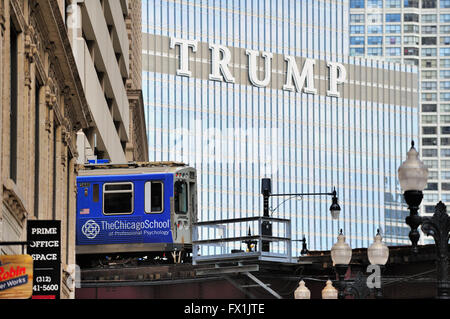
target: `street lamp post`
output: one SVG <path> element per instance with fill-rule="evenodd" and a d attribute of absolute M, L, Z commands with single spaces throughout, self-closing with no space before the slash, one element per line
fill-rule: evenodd
<path fill-rule="evenodd" d="M 341 229 L 338 237 L 338 241 L 332 246 L 331 251 L 331 256 L 335 270 L 338 276 L 338 299 L 345 299 L 345 290 L 346 286 L 345 281 L 345 275 L 347 271 L 349 263 L 350 263 L 352 255 L 352 250 L 350 246 L 345 242 L 345 237 L 343 234 Z"/>
<path fill-rule="evenodd" d="M 368 257 L 370 264 L 379 267 L 380 271 L 380 277 L 376 278 L 379 284 L 379 288 L 375 286 L 375 297 L 380 300 L 383 296 L 382 291 L 382 282 L 381 277 L 384 267 L 388 260 L 389 256 L 389 250 L 387 246 L 382 241 L 382 237 L 378 228 L 374 241 L 367 251 Z"/>
<path fill-rule="evenodd" d="M 337 193 L 335 188 L 333 188 L 333 191 L 329 193 L 304 193 L 282 194 L 272 194 L 271 185 L 271 178 L 262 178 L 261 183 L 261 193 L 263 196 L 263 217 L 269 217 L 269 198 L 272 197 L 288 196 L 292 197 L 303 196 L 318 196 L 323 195 L 332 196 L 332 203 L 329 209 L 331 215 L 333 219 L 338 219 L 339 215 L 341 209 L 338 203 Z M 272 224 L 268 221 L 264 221 L 262 224 L 262 229 L 261 231 L 262 235 L 272 236 Z M 269 251 L 270 247 L 270 241 L 262 241 L 262 251 Z"/>
<path fill-rule="evenodd" d="M 339 299 L 344 299 L 348 291 L 357 298 L 364 298 L 370 293 L 365 279 L 360 272 L 352 284 L 351 284 L 345 280 L 345 275 L 352 257 L 352 249 L 345 241 L 345 237 L 343 234 L 341 228 L 338 240 L 331 248 L 331 256 L 335 270 L 338 276 L 338 295 Z M 386 263 L 389 256 L 389 248 L 382 242 L 382 238 L 378 229 L 373 244 L 367 249 L 368 258 L 371 265 L 378 265 L 381 269 Z M 380 284 L 379 288 L 375 291 L 375 296 L 380 299 L 382 295 L 381 286 L 381 278 L 376 278 L 379 280 Z"/>
<path fill-rule="evenodd" d="M 427 183 L 428 175 L 428 170 L 419 159 L 417 150 L 414 147 L 414 142 L 412 142 L 411 147 L 407 154 L 407 158 L 398 169 L 398 173 L 400 185 L 404 193 L 404 197 L 410 211 L 410 215 L 406 219 L 406 223 L 410 226 L 411 230 L 409 236 L 412 243 L 412 250 L 414 254 L 418 252 L 417 244 L 420 237 L 418 230 L 420 225 L 423 232 L 428 236 L 432 236 L 435 242 L 436 250 L 437 286 L 437 298 L 442 299 L 450 299 L 450 283 L 448 280 L 448 244 L 450 229 L 450 218 L 447 213 L 445 204 L 440 201 L 435 207 L 434 213 L 432 217 L 423 217 L 418 215 L 418 209 L 423 197 L 423 191 Z"/>
<path fill-rule="evenodd" d="M 346 295 L 351 295 L 358 299 L 365 298 L 370 294 L 370 290 L 367 285 L 367 278 L 359 271 L 355 279 L 351 280 L 345 280 L 345 275 L 352 257 L 352 248 L 345 242 L 345 238 L 341 228 L 338 240 L 331 248 L 331 257 L 335 271 L 338 277 L 336 285 L 337 289 L 332 285 L 332 281 L 328 280 L 322 292 L 322 299 L 344 299 Z M 383 269 L 389 258 L 389 248 L 382 242 L 382 238 L 378 230 L 373 242 L 367 251 L 369 261 L 371 265 L 375 265 Z M 310 299 L 310 294 L 303 280 L 301 280 L 298 287 L 294 293 L 295 299 Z M 377 299 L 382 297 L 381 277 L 377 278 L 380 285 L 376 289 L 374 294 Z"/>

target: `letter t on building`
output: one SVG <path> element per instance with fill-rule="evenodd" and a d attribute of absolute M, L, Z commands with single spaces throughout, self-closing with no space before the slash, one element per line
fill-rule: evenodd
<path fill-rule="evenodd" d="M 177 75 L 190 77 L 192 73 L 189 69 L 189 54 L 188 50 L 190 46 L 191 47 L 193 52 L 197 52 L 197 41 L 195 40 L 187 40 L 171 37 L 170 40 L 170 49 L 174 49 L 176 45 L 179 45 L 180 49 L 180 65 L 179 69 L 176 70 Z"/>

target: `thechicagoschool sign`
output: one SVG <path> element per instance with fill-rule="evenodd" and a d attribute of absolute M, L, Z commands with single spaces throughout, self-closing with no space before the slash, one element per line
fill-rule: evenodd
<path fill-rule="evenodd" d="M 286 62 L 286 77 L 282 89 L 287 91 L 302 92 L 313 94 L 318 94 L 314 84 L 314 67 L 316 63 L 315 59 L 308 58 L 307 57 L 300 71 L 295 56 L 285 55 L 284 59 Z M 252 85 L 263 88 L 269 86 L 271 79 L 273 53 L 262 51 L 258 51 L 247 49 L 249 79 Z M 210 44 L 209 48 L 211 52 L 211 72 L 209 75 L 209 80 L 222 81 L 230 83 L 234 83 L 235 79 L 232 74 L 229 67 L 231 60 L 231 51 L 226 46 L 215 44 Z M 179 63 L 176 73 L 177 75 L 191 77 L 192 73 L 189 67 L 189 53 L 191 49 L 193 55 L 197 52 L 198 44 L 198 40 L 188 40 L 172 37 L 170 39 L 170 49 L 174 49 L 179 46 L 180 58 Z M 347 73 L 344 65 L 337 62 L 327 62 L 329 83 L 326 94 L 329 96 L 340 97 L 338 89 L 338 85 L 346 82 Z M 264 60 L 264 77 L 260 78 L 257 74 L 257 58 L 261 56 Z"/>

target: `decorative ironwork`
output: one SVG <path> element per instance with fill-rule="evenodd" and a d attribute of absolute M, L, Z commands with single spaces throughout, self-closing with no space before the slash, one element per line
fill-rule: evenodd
<path fill-rule="evenodd" d="M 436 249 L 436 261 L 438 298 L 443 299 L 450 299 L 450 283 L 448 280 L 448 244 L 450 229 L 450 218 L 447 213 L 446 206 L 441 200 L 435 207 L 435 211 L 432 217 L 422 217 L 422 224 L 421 229 L 427 236 L 431 236 L 434 238 Z"/>

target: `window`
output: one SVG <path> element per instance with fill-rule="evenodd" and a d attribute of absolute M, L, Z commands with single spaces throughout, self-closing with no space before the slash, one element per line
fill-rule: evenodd
<path fill-rule="evenodd" d="M 435 93 L 422 93 L 422 101 L 436 101 L 437 99 L 437 94 Z M 434 122 L 424 122 L 427 123 L 436 123 Z"/>
<path fill-rule="evenodd" d="M 163 182 L 159 181 L 147 181 L 145 184 L 145 198 L 144 202 L 145 202 L 144 208 L 146 213 L 161 213 L 163 210 Z"/>
<path fill-rule="evenodd" d="M 441 183 L 441 188 L 444 192 L 446 190 L 450 190 L 450 183 Z M 431 213 L 434 213 L 434 208 L 432 205 L 433 209 L 432 211 L 431 209 Z"/>
<path fill-rule="evenodd" d="M 435 37 L 422 37 L 422 45 L 436 45 L 437 41 L 437 38 Z"/>
<path fill-rule="evenodd" d="M 433 68 L 437 67 L 437 61 L 433 59 L 434 60 L 423 59 L 421 62 L 421 66 L 424 68 Z"/>
<path fill-rule="evenodd" d="M 435 23 L 437 22 L 437 18 L 436 14 L 423 14 L 421 18 L 422 19 L 422 23 Z"/>
<path fill-rule="evenodd" d="M 353 36 L 351 37 L 350 38 L 350 44 L 353 45 L 364 45 L 365 38 L 362 36 Z"/>
<path fill-rule="evenodd" d="M 441 157 L 450 157 L 450 149 L 441 149 Z"/>
<path fill-rule="evenodd" d="M 441 115 L 440 118 L 440 123 L 450 123 L 450 115 Z"/>
<path fill-rule="evenodd" d="M 404 0 L 404 8 L 411 8 L 409 7 L 419 8 L 419 0 Z"/>
<path fill-rule="evenodd" d="M 436 8 L 436 0 L 422 0 L 422 8 Z"/>
<path fill-rule="evenodd" d="M 422 90 L 426 91 L 427 90 L 436 90 L 437 88 L 437 83 L 435 82 L 422 82 Z"/>
<path fill-rule="evenodd" d="M 350 28 L 350 34 L 364 34 L 365 30 L 364 32 L 365 28 L 364 30 L 364 25 L 351 25 Z"/>
<path fill-rule="evenodd" d="M 404 64 L 409 65 L 413 65 L 417 66 L 419 65 L 419 61 L 416 59 L 409 59 L 405 58 L 404 60 Z"/>
<path fill-rule="evenodd" d="M 383 33 L 383 25 L 368 25 L 367 30 L 368 33 L 371 34 L 376 34 Z"/>
<path fill-rule="evenodd" d="M 432 214 L 434 211 L 434 206 L 428 205 L 424 205 L 424 207 L 425 213 L 430 214 Z"/>
<path fill-rule="evenodd" d="M 365 51 L 364 52 L 364 48 L 350 48 L 350 56 L 363 56 Z"/>
<path fill-rule="evenodd" d="M 388 33 L 401 33 L 401 25 L 386 25 L 385 28 L 386 28 L 385 32 Z"/>
<path fill-rule="evenodd" d="M 369 36 L 367 40 L 368 45 L 381 45 L 383 41 L 383 37 L 381 36 Z"/>
<path fill-rule="evenodd" d="M 401 22 L 401 14 L 386 14 L 386 18 L 385 21 L 388 22 Z"/>
<path fill-rule="evenodd" d="M 383 49 L 379 47 L 371 47 L 367 48 L 367 55 L 372 56 L 382 56 L 383 54 Z"/>
<path fill-rule="evenodd" d="M 422 79 L 435 79 L 437 76 L 437 71 L 432 71 L 424 70 L 421 75 Z"/>
<path fill-rule="evenodd" d="M 422 127 L 422 131 L 424 135 L 432 135 L 437 134 L 437 128 L 435 127 Z"/>
<path fill-rule="evenodd" d="M 399 47 L 387 47 L 386 50 L 386 55 L 389 56 L 400 56 L 401 54 L 401 48 Z"/>
<path fill-rule="evenodd" d="M 440 0 L 440 8 L 450 8 L 450 0 Z"/>
<path fill-rule="evenodd" d="M 450 101 L 450 92 L 443 92 L 445 93 L 440 93 L 440 97 L 441 101 Z"/>
<path fill-rule="evenodd" d="M 441 138 L 441 145 L 445 146 L 450 145 L 450 138 Z"/>
<path fill-rule="evenodd" d="M 134 208 L 133 201 L 134 188 L 133 183 L 129 182 L 124 183 L 105 183 L 103 186 L 103 213 L 108 215 L 111 214 L 131 214 Z"/>
<path fill-rule="evenodd" d="M 429 26 L 425 25 L 423 26 L 422 27 L 422 34 L 436 34 L 437 32 L 437 26 L 433 25 L 434 26 Z"/>
<path fill-rule="evenodd" d="M 443 90 L 450 90 L 450 81 L 441 81 L 440 84 L 440 89 Z"/>
<path fill-rule="evenodd" d="M 430 194 L 429 192 L 428 194 L 424 194 L 424 198 L 423 196 L 424 202 L 436 202 L 440 199 L 438 199 L 439 195 L 434 193 Z M 437 178 L 432 178 L 435 179 L 439 179 Z"/>
<path fill-rule="evenodd" d="M 436 183 L 427 183 L 427 188 L 426 186 L 425 190 L 438 190 L 438 184 Z"/>
<path fill-rule="evenodd" d="M 450 48 L 440 48 L 439 50 L 440 56 L 450 56 Z"/>
<path fill-rule="evenodd" d="M 442 78 L 449 79 L 450 77 L 450 70 L 441 70 L 440 73 L 440 77 Z"/>
<path fill-rule="evenodd" d="M 182 181 L 176 181 L 174 187 L 174 197 L 175 209 L 175 213 L 180 214 L 186 214 L 188 211 L 188 198 L 187 183 Z"/>
<path fill-rule="evenodd" d="M 386 36 L 385 39 L 387 45 L 400 45 L 401 43 L 401 37 L 397 36 Z"/>
<path fill-rule="evenodd" d="M 441 134 L 445 134 L 446 135 L 450 134 L 450 127 L 448 126 L 442 126 L 441 129 Z"/>
<path fill-rule="evenodd" d="M 409 55 L 413 55 L 418 56 L 419 50 L 418 48 L 410 47 L 405 47 L 404 50 L 404 55 L 409 56 Z"/>
<path fill-rule="evenodd" d="M 367 8 L 383 8 L 383 0 L 367 0 Z"/>
<path fill-rule="evenodd" d="M 404 25 L 404 33 L 419 33 L 419 26 L 414 24 L 415 25 Z"/>
<path fill-rule="evenodd" d="M 442 34 L 446 34 L 450 33 L 450 25 L 441 25 L 440 28 L 440 33 Z"/>
<path fill-rule="evenodd" d="M 448 36 L 444 36 L 446 37 L 440 37 L 440 44 L 443 45 L 450 45 L 450 37 Z"/>
<path fill-rule="evenodd" d="M 450 168 L 450 160 L 442 160 L 440 161 L 441 163 L 441 168 Z"/>
<path fill-rule="evenodd" d="M 433 146 L 437 145 L 437 138 L 422 138 L 422 145 L 427 146 Z"/>
<path fill-rule="evenodd" d="M 53 216 L 52 214 L 53 219 L 56 219 L 57 214 L 56 209 L 56 203 L 58 194 L 57 181 L 57 171 L 58 149 L 58 140 L 60 128 L 57 125 L 56 121 L 53 121 L 53 143 L 52 149 L 53 153 L 52 168 L 53 172 L 52 176 L 53 184 L 52 182 L 53 187 L 52 206 Z"/>
<path fill-rule="evenodd" d="M 350 0 L 350 8 L 364 8 L 364 1 L 366 0 Z"/>
<path fill-rule="evenodd" d="M 9 174 L 11 179 L 15 182 L 17 182 L 17 147 L 18 137 L 17 135 L 18 103 L 18 33 L 13 23 L 11 21 L 10 28 L 10 124 L 9 149 L 10 153 Z"/>
<path fill-rule="evenodd" d="M 438 156 L 438 152 L 437 149 L 422 149 L 422 156 L 425 157 L 436 157 Z"/>
<path fill-rule="evenodd" d="M 404 39 L 404 44 L 407 45 L 419 45 L 419 37 L 417 36 L 405 36 Z"/>
<path fill-rule="evenodd" d="M 365 21 L 365 19 L 364 14 L 351 14 L 350 17 L 350 23 L 364 23 Z"/>
<path fill-rule="evenodd" d="M 401 8 L 401 0 L 385 0 L 386 8 Z"/>
<path fill-rule="evenodd" d="M 440 111 L 443 112 L 450 112 L 450 104 L 441 104 L 440 107 Z"/>
<path fill-rule="evenodd" d="M 383 15 L 381 14 L 368 14 L 367 17 L 367 21 L 370 23 L 382 23 L 383 21 Z"/>
<path fill-rule="evenodd" d="M 39 201 L 40 195 L 39 197 L 40 169 L 40 110 L 40 91 L 41 87 L 39 82 L 37 78 L 35 78 L 35 104 L 34 139 L 34 151 L 35 155 L 34 160 L 34 216 L 38 217 L 39 205 Z"/>
<path fill-rule="evenodd" d="M 435 48 L 422 48 L 422 56 L 436 56 L 437 54 L 437 49 Z"/>
<path fill-rule="evenodd" d="M 422 115 L 422 123 L 427 124 L 432 124 L 437 123 L 437 116 L 435 115 Z"/>
<path fill-rule="evenodd" d="M 436 160 L 424 160 L 423 162 L 425 166 L 429 169 L 436 168 L 437 170 L 438 166 L 438 161 Z"/>
<path fill-rule="evenodd" d="M 404 16 L 404 22 L 419 22 L 419 15 L 414 13 L 405 13 Z"/>
<path fill-rule="evenodd" d="M 422 104 L 422 112 L 436 112 L 437 110 L 437 105 L 435 104 Z"/>
<path fill-rule="evenodd" d="M 450 14 L 440 14 L 440 21 L 441 23 L 445 23 L 450 22 Z"/>

